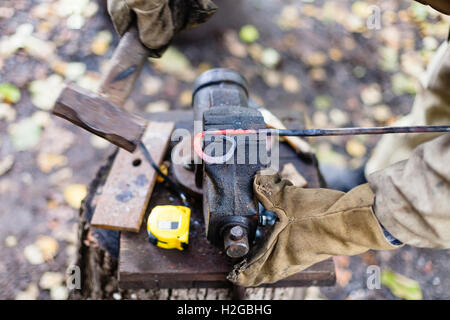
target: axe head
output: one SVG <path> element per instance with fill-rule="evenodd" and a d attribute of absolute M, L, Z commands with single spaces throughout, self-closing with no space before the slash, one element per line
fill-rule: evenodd
<path fill-rule="evenodd" d="M 110 102 L 100 95 L 84 89 L 74 84 L 66 84 L 57 100 L 52 113 L 67 120 L 84 129 L 89 131 L 130 152 L 135 150 L 139 141 L 140 141 L 147 124 L 145 120 L 122 109 Z"/>

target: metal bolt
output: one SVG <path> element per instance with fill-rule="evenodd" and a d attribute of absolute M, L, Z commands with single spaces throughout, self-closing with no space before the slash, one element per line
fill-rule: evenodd
<path fill-rule="evenodd" d="M 240 226 L 234 226 L 234 227 L 230 229 L 230 239 L 236 241 L 242 239 L 245 233 L 242 227 Z"/>
<path fill-rule="evenodd" d="M 240 258 L 244 256 L 248 253 L 249 249 L 248 239 L 247 236 L 247 232 L 245 228 L 240 226 L 234 226 L 226 231 L 224 237 L 224 245 L 227 255 L 232 258 Z"/>

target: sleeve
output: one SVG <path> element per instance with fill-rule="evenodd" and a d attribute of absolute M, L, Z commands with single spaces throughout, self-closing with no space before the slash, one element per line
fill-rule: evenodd
<path fill-rule="evenodd" d="M 374 212 L 382 225 L 392 236 L 404 243 L 414 246 L 444 249 L 450 247 L 450 132 L 417 147 L 408 160 L 401 161 L 385 169 L 375 172 L 368 177 L 369 183 L 375 194 Z"/>

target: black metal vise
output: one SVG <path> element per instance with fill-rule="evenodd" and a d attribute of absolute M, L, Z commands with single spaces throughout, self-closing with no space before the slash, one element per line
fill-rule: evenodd
<path fill-rule="evenodd" d="M 210 242 L 219 247 L 223 246 L 228 256 L 238 258 L 245 256 L 249 250 L 249 245 L 253 242 L 258 222 L 258 203 L 253 194 L 253 179 L 256 172 L 264 167 L 262 157 L 266 155 L 266 140 L 254 134 L 254 139 L 248 136 L 210 136 L 204 140 L 204 151 L 211 150 L 211 156 L 217 157 L 217 150 L 222 150 L 222 162 L 197 164 L 195 174 L 197 187 L 203 187 L 203 208 L 206 227 L 207 237 Z M 201 131 L 231 129 L 262 129 L 266 127 L 262 114 L 255 109 L 249 108 L 247 83 L 243 77 L 235 71 L 227 69 L 212 69 L 202 74 L 196 81 L 193 94 L 194 120 L 202 124 L 200 129 L 198 125 L 196 131 Z M 232 157 L 226 156 L 231 151 Z"/>

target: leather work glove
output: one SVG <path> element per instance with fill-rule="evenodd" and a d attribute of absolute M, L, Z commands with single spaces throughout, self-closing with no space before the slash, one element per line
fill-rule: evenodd
<path fill-rule="evenodd" d="M 217 8 L 215 4 L 210 0 L 108 0 L 108 10 L 115 28 L 121 37 L 127 30 L 136 15 L 140 39 L 145 46 L 152 49 L 154 57 L 160 57 L 168 46 L 173 37 L 179 32 L 184 29 L 189 28 L 207 21 L 215 12 Z"/>
<path fill-rule="evenodd" d="M 446 0 L 415 0 L 425 5 L 429 5 L 430 6 L 436 10 L 439 11 L 444 14 L 449 15 L 450 15 L 450 1 Z"/>
<path fill-rule="evenodd" d="M 362 253 L 370 249 L 381 250 L 397 249 L 402 245 L 393 245 L 387 240 L 379 223 L 372 210 L 374 195 L 368 184 L 360 185 L 347 193 L 329 189 L 307 189 L 293 186 L 288 180 L 281 180 L 279 174 L 267 175 L 257 174 L 254 181 L 254 191 L 258 199 L 267 210 L 275 212 L 278 216 L 278 220 L 267 235 L 266 239 L 252 249 L 248 259 L 235 266 L 233 271 L 228 275 L 228 279 L 241 286 L 257 286 L 264 283 L 272 283 L 301 271 L 314 264 L 335 255 L 354 255 Z"/>

